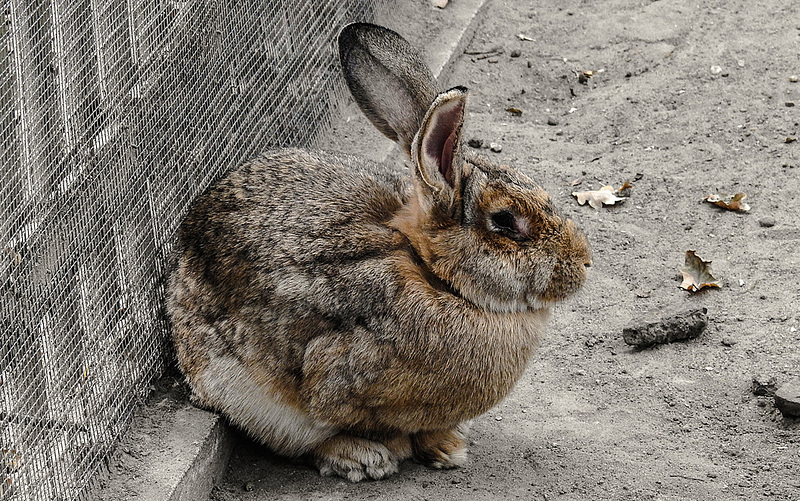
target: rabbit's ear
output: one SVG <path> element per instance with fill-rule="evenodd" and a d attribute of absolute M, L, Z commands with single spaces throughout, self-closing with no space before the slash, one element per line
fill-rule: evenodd
<path fill-rule="evenodd" d="M 427 113 L 413 144 L 412 157 L 422 181 L 436 193 L 445 196 L 452 203 L 459 197 L 464 165 L 461 142 L 461 134 L 465 116 L 467 96 L 467 89 L 463 87 L 456 87 L 437 96 Z"/>
<path fill-rule="evenodd" d="M 373 124 L 385 135 L 402 146 L 406 153 L 410 155 L 411 144 L 430 105 L 437 93 L 436 81 L 428 68 L 406 40 L 392 30 L 366 23 L 355 23 L 345 27 L 339 35 L 339 50 L 344 76 L 350 90 L 361 110 Z"/>

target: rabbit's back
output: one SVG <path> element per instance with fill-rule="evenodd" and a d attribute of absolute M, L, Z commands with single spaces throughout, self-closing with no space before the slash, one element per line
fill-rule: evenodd
<path fill-rule="evenodd" d="M 410 189 L 400 174 L 359 158 L 292 149 L 267 152 L 233 171 L 200 197 L 179 229 L 176 250 L 185 269 L 213 285 L 220 295 L 220 303 L 250 302 L 267 291 L 279 296 L 283 292 L 295 299 L 300 295 L 316 298 L 313 281 L 319 277 L 335 278 L 347 264 L 361 262 L 364 258 L 390 252 L 397 234 L 386 224 L 402 206 Z M 303 281 L 303 274 L 308 283 L 292 285 L 292 279 Z"/>
<path fill-rule="evenodd" d="M 405 244 L 401 235 L 386 224 L 409 196 L 407 180 L 383 166 L 350 156 L 287 149 L 268 152 L 232 171 L 198 199 L 179 229 L 176 247 L 177 263 L 170 277 L 168 304 L 180 363 L 189 378 L 204 371 L 209 360 L 216 356 L 230 356 L 245 363 L 258 360 L 257 366 L 273 371 L 262 378 L 286 383 L 285 395 L 297 395 L 304 350 L 311 338 L 342 328 L 342 320 L 363 317 L 364 307 L 373 311 L 388 304 L 390 266 L 386 258 Z"/>

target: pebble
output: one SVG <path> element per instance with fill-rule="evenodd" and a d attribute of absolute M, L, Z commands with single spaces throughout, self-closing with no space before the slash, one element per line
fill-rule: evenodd
<path fill-rule="evenodd" d="M 792 75 L 789 77 L 789 81 L 793 83 L 797 83 L 798 81 L 798 76 L 796 75 Z"/>
<path fill-rule="evenodd" d="M 521 51 L 517 49 L 515 49 L 510 52 L 510 57 L 515 58 L 520 57 L 521 55 Z"/>
<path fill-rule="evenodd" d="M 738 343 L 735 339 L 726 336 L 722 338 L 721 342 L 724 346 L 731 347 Z"/>
<path fill-rule="evenodd" d="M 479 149 L 483 147 L 484 143 L 485 142 L 481 139 L 477 138 L 473 138 L 468 140 L 468 145 L 469 147 Z"/>
<path fill-rule="evenodd" d="M 547 118 L 547 125 L 551 126 L 555 126 L 559 125 L 559 124 L 558 120 L 554 117 L 553 118 L 552 116 Z"/>
<path fill-rule="evenodd" d="M 623 339 L 627 344 L 639 347 L 646 347 L 651 345 L 671 342 L 686 339 L 696 338 L 703 332 L 708 323 L 707 308 L 700 308 L 683 311 L 666 316 L 657 321 L 651 321 L 623 328 Z"/>
<path fill-rule="evenodd" d="M 789 101 L 785 103 L 786 108 L 787 107 L 794 107 L 795 105 L 795 103 L 791 101 Z"/>
<path fill-rule="evenodd" d="M 252 492 L 255 488 L 255 486 L 253 482 L 246 482 L 244 486 L 245 491 L 250 492 Z"/>
<path fill-rule="evenodd" d="M 759 396 L 772 396 L 775 394 L 777 387 L 777 382 L 774 376 L 760 374 L 753 377 L 752 380 L 751 390 L 754 395 Z"/>
<path fill-rule="evenodd" d="M 721 74 L 723 70 L 721 70 L 723 69 L 719 66 L 714 65 L 716 66 L 711 66 L 710 71 L 713 74 Z"/>
<path fill-rule="evenodd" d="M 502 151 L 502 145 L 501 145 L 498 143 L 492 143 L 494 142 L 490 143 L 489 147 L 492 152 L 499 153 Z"/>
<path fill-rule="evenodd" d="M 775 404 L 784 416 L 800 417 L 800 379 L 796 379 L 781 386 L 775 393 Z"/>
<path fill-rule="evenodd" d="M 775 226 L 776 222 L 776 221 L 773 217 L 767 216 L 762 218 L 758 221 L 760 226 L 763 227 L 767 228 Z"/>

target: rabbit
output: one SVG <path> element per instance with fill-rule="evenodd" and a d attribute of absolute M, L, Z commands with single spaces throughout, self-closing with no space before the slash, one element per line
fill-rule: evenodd
<path fill-rule="evenodd" d="M 574 294 L 584 283 L 591 260 L 588 242 L 579 229 L 553 206 L 546 192 L 520 172 L 464 150 L 461 138 L 469 91 L 461 86 L 439 92 L 435 78 L 408 42 L 395 32 L 370 23 L 346 25 L 338 39 L 343 74 L 355 101 L 378 130 L 399 144 L 413 166 L 413 175 L 350 155 L 292 149 L 268 151 L 234 169 L 198 198 L 177 230 L 174 266 L 168 276 L 167 305 L 179 365 L 197 405 L 217 411 L 279 455 L 305 458 L 324 475 L 339 475 L 354 482 L 389 477 L 409 458 L 433 468 L 453 468 L 466 463 L 469 422 L 503 400 L 521 376 L 545 331 L 551 305 Z"/>

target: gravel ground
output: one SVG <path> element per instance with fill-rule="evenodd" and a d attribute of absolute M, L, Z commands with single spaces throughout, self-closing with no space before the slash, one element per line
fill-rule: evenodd
<path fill-rule="evenodd" d="M 557 204 L 585 230 L 594 251 L 594 268 L 582 293 L 556 308 L 548 337 L 512 395 L 473 424 L 469 465 L 456 470 L 434 471 L 409 462 L 390 480 L 352 484 L 337 478 L 323 478 L 304 464 L 280 458 L 244 439 L 236 450 L 225 481 L 212 493 L 213 500 L 400 499 L 672 500 L 739 499 L 800 500 L 800 419 L 782 416 L 769 391 L 753 393 L 753 376 L 783 386 L 800 377 L 800 285 L 800 213 L 796 197 L 800 184 L 800 110 L 800 85 L 790 77 L 800 74 L 800 4 L 795 0 L 638 0 L 567 0 L 559 2 L 491 2 L 482 12 L 476 34 L 449 73 L 446 84 L 464 84 L 472 90 L 467 138 L 500 145 L 500 153 L 484 150 L 492 159 L 522 168 L 548 190 Z M 639 349 L 623 342 L 622 329 L 668 313 L 707 309 L 708 327 L 696 338 Z M 680 267 L 688 249 L 710 262 L 721 287 L 691 293 L 681 289 Z M 421 48 L 448 16 L 423 1 L 413 1 L 415 13 L 400 31 Z M 634 184 L 627 201 L 597 210 L 579 205 L 571 193 L 627 182 Z M 750 213 L 726 211 L 703 201 L 705 195 L 746 192 Z M 377 132 L 338 131 L 334 144 L 369 149 L 382 140 Z"/>

